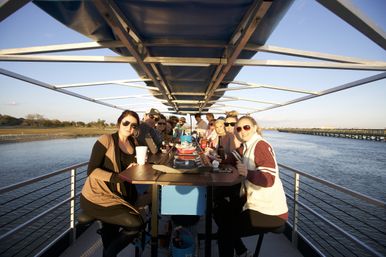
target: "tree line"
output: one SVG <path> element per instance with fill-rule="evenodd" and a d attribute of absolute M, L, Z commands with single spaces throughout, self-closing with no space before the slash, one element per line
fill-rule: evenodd
<path fill-rule="evenodd" d="M 17 118 L 12 116 L 0 114 L 0 127 L 18 126 L 21 127 L 51 127 L 49 128 L 58 127 L 96 127 L 100 128 L 111 127 L 115 126 L 114 122 L 109 124 L 104 121 L 106 120 L 97 119 L 99 120 L 87 123 L 80 121 L 61 121 L 57 119 L 46 119 L 43 115 L 37 114 L 29 114 L 24 118 Z"/>

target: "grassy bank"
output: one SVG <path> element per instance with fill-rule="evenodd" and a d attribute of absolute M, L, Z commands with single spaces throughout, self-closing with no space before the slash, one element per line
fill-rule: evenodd
<path fill-rule="evenodd" d="M 88 137 L 97 136 L 107 133 L 112 133 L 117 130 L 114 128 L 108 128 L 104 129 L 100 128 L 85 128 L 67 127 L 65 128 L 0 128 L 0 143 L 18 142 L 38 140 L 44 140 L 60 138 Z"/>

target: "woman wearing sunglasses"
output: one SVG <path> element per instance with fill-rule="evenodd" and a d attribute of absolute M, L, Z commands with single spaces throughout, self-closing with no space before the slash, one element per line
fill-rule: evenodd
<path fill-rule="evenodd" d="M 118 131 L 115 133 L 102 135 L 94 145 L 92 151 L 87 172 L 88 176 L 83 187 L 80 198 L 80 205 L 84 213 L 102 222 L 102 227 L 98 232 L 101 234 L 103 246 L 103 256 L 115 256 L 133 240 L 144 227 L 144 222 L 136 206 L 140 200 L 134 185 L 121 180 L 118 175 L 122 171 L 136 164 L 135 155 L 135 142 L 134 135 L 138 127 L 140 121 L 137 112 L 126 110 L 120 116 L 117 121 Z M 147 202 L 142 197 L 142 201 Z"/>
<path fill-rule="evenodd" d="M 233 256 L 234 248 L 237 256 L 252 256 L 247 250 L 242 251 L 239 242 L 240 236 L 248 234 L 252 227 L 270 228 L 274 228 L 282 226 L 288 218 L 288 210 L 284 190 L 279 175 L 279 171 L 274 152 L 272 146 L 262 138 L 258 124 L 252 117 L 244 116 L 239 119 L 235 125 L 235 133 L 238 139 L 242 142 L 242 146 L 237 149 L 237 153 L 228 157 L 226 161 L 235 165 L 240 175 L 244 177 L 240 191 L 240 196 L 237 201 L 229 201 L 227 206 L 223 206 L 224 210 L 217 210 L 221 215 L 221 219 L 217 222 L 219 238 L 218 241 L 219 252 L 221 257 Z"/>

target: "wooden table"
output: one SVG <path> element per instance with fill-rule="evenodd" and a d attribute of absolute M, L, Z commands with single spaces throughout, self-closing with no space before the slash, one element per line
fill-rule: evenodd
<path fill-rule="evenodd" d="M 207 186 L 206 214 L 205 223 L 205 232 L 206 236 L 205 241 L 205 256 L 210 257 L 211 255 L 212 202 L 212 186 L 230 186 L 239 183 L 241 180 L 235 169 L 230 173 L 223 173 L 205 172 L 194 174 L 170 174 L 162 173 L 152 168 L 152 164 L 145 164 L 132 167 L 124 171 L 119 174 L 120 178 L 134 184 L 145 184 L 152 185 L 152 207 L 151 230 L 152 239 L 151 246 L 151 256 L 156 257 L 158 253 L 158 220 L 159 198 L 158 194 L 160 185 L 200 186 Z M 159 162 L 153 161 L 156 163 L 161 163 L 171 159 L 163 154 L 158 157 Z M 157 161 L 157 157 L 152 159 Z"/>

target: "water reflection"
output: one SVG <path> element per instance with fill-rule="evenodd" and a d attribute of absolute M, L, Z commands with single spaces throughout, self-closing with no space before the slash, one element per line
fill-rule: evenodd
<path fill-rule="evenodd" d="M 84 137 L 86 138 L 62 139 L 14 143 L 0 144 L 0 175 L 2 178 L 0 181 L 0 187 L 12 184 L 54 171 L 61 168 L 82 162 L 87 161 L 89 158 L 91 151 L 93 145 L 97 139 L 96 137 Z"/>

